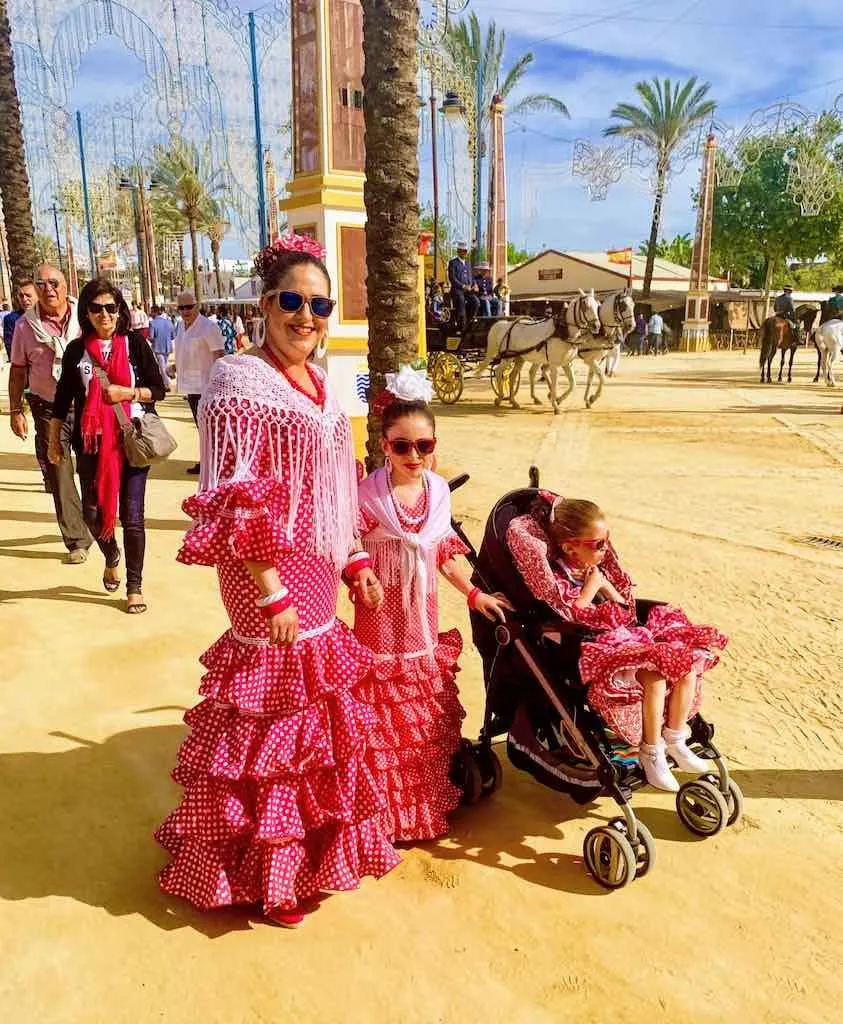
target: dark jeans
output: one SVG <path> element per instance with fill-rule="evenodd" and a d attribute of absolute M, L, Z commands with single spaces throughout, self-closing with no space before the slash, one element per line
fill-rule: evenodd
<path fill-rule="evenodd" d="M 196 394 L 187 394 L 187 398 L 194 420 L 198 424 L 198 414 L 197 416 L 198 405 L 202 395 Z"/>
<path fill-rule="evenodd" d="M 455 320 L 458 330 L 464 330 L 468 322 L 477 316 L 479 308 L 479 301 L 477 295 L 457 289 L 452 289 L 451 296 Z"/>
<path fill-rule="evenodd" d="M 71 551 L 78 548 L 87 550 L 93 542 L 83 517 L 82 507 L 74 476 L 73 458 L 70 444 L 73 428 L 74 414 L 72 408 L 61 430 L 61 444 L 64 457 L 59 465 L 55 466 L 45 459 L 45 468 L 55 509 L 56 518 L 65 546 Z M 35 451 L 40 463 L 46 452 L 49 433 L 49 424 L 53 414 L 53 404 L 31 393 L 28 399 L 35 427 Z"/>
<path fill-rule="evenodd" d="M 134 468 L 124 461 L 120 487 L 118 513 L 123 532 L 125 553 L 127 594 L 142 593 L 142 578 L 145 550 L 145 530 L 144 513 L 145 491 L 149 468 Z M 82 487 L 82 505 L 86 521 L 104 556 L 108 567 L 114 568 L 119 562 L 120 551 L 115 536 L 106 541 L 99 540 L 101 510 L 98 505 L 95 481 L 98 456 L 84 453 L 77 456 L 77 467 Z"/>

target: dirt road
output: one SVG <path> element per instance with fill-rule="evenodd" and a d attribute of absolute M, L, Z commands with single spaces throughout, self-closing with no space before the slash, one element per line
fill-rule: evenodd
<path fill-rule="evenodd" d="M 747 798 L 744 825 L 703 843 L 683 831 L 669 796 L 643 791 L 635 801 L 658 843 L 658 862 L 651 875 L 621 893 L 605 894 L 592 883 L 579 860 L 583 834 L 614 810 L 607 801 L 584 811 L 507 766 L 503 790 L 489 802 L 458 814 L 450 839 L 406 852 L 402 865 L 383 881 L 326 902 L 298 933 L 270 928 L 238 911 L 203 916 L 158 895 L 155 874 L 164 859 L 150 834 L 178 797 L 168 775 L 184 732 L 180 715 L 196 700 L 200 655 L 225 628 L 212 571 L 176 565 L 174 558 L 185 523 L 179 504 L 195 484 L 184 472 L 196 456 L 196 435 L 186 403 L 170 398 L 163 409 L 182 444 L 173 461 L 155 471 L 148 493 L 147 616 L 131 620 L 100 586 L 101 563 L 65 566 L 49 499 L 41 490 L 31 450 L 0 428 L 0 628 L 4 698 L 0 710 L 0 1017 L 15 1024 L 312 1022 L 414 1024 L 670 1021 L 825 1024 L 840 1018 L 843 993 L 843 641 L 843 552 L 807 544 L 809 537 L 843 536 L 843 392 L 812 385 L 806 355 L 791 386 L 757 386 L 754 355 L 713 355 L 626 359 L 596 408 L 584 411 L 579 393 L 555 419 L 548 410 L 494 411 L 486 382 L 470 383 L 459 406 L 438 410 L 443 471 L 469 470 L 473 479 L 455 497 L 455 509 L 475 539 L 500 493 L 525 483 L 528 465 L 538 464 L 547 487 L 600 501 L 641 595 L 667 599 L 730 633 L 733 642 L 708 688 L 707 710 Z M 460 679 L 470 733 L 479 726 L 482 690 L 478 659 L 468 650 Z M 442 624 L 467 627 L 465 608 L 448 594 Z"/>

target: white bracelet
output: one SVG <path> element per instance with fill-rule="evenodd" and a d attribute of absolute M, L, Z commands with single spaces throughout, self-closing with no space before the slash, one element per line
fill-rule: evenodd
<path fill-rule="evenodd" d="M 282 587 L 279 591 L 261 598 L 257 599 L 255 603 L 258 608 L 262 608 L 281 600 L 285 599 L 289 594 L 288 588 Z"/>

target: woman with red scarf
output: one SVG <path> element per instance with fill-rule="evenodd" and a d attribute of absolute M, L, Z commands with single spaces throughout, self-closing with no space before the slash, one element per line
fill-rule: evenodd
<path fill-rule="evenodd" d="M 164 399 L 164 385 L 154 354 L 139 332 L 130 332 L 130 311 L 120 291 L 107 280 L 92 280 L 85 285 L 79 297 L 78 316 L 82 336 L 69 344 L 64 353 L 51 424 L 48 456 L 55 465 L 61 460 L 60 431 L 72 405 L 75 409 L 73 443 L 81 485 L 83 513 L 87 524 L 105 557 L 104 587 L 109 593 L 119 589 L 121 553 L 114 532 L 118 514 L 122 526 L 126 559 L 127 611 L 131 614 L 143 613 L 147 607 L 142 594 L 142 575 L 145 547 L 144 501 L 148 468 L 133 468 L 125 458 L 115 406 L 120 403 L 127 417 L 141 417 L 145 411 L 154 411 L 154 402 Z M 94 368 L 103 370 L 110 382 L 104 386 Z"/>

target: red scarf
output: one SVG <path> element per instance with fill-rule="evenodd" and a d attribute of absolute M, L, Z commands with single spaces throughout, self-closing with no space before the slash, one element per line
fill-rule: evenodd
<path fill-rule="evenodd" d="M 98 455 L 95 483 L 101 518 L 100 539 L 107 540 L 113 536 L 116 521 L 124 455 L 121 432 L 114 407 L 104 401 L 103 388 L 97 375 L 92 373 L 81 421 L 81 433 L 85 452 Z M 90 335 L 85 340 L 85 349 L 93 365 L 98 366 L 107 374 L 111 384 L 131 387 L 132 378 L 128 355 L 127 337 L 115 335 L 112 339 L 109 360 L 104 360 L 100 338 Z M 130 417 L 130 403 L 122 402 L 125 415 Z"/>

